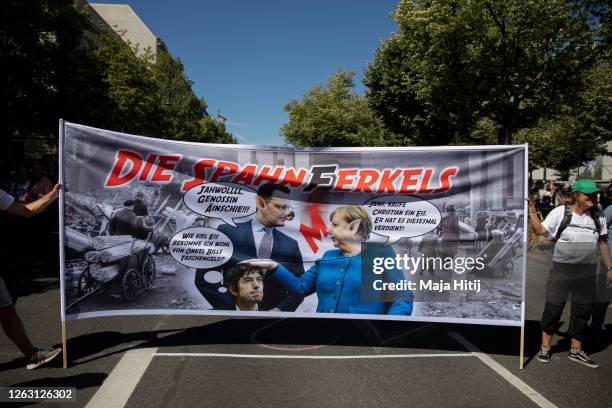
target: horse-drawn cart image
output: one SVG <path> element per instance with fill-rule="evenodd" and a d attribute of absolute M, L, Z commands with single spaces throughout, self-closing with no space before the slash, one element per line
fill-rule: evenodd
<path fill-rule="evenodd" d="M 102 236 L 91 239 L 96 250 L 85 253 L 85 259 L 89 265 L 81 273 L 78 279 L 78 288 L 79 294 L 83 295 L 102 286 L 109 288 L 113 286 L 119 288 L 124 299 L 130 301 L 136 297 L 140 289 L 147 289 L 152 286 L 156 275 L 156 265 L 151 253 L 153 248 L 149 242 L 126 236 Z"/>
<path fill-rule="evenodd" d="M 97 202 L 85 195 L 74 196 L 68 192 L 67 213 L 68 224 L 65 228 L 65 242 L 70 257 L 78 267 L 73 268 L 72 283 L 69 288 L 71 301 L 67 308 L 70 309 L 96 293 L 104 293 L 109 295 L 111 299 L 118 297 L 131 302 L 147 290 L 152 288 L 156 279 L 160 273 L 160 267 L 156 263 L 156 259 L 164 265 L 165 256 L 169 256 L 168 246 L 171 238 L 178 230 L 197 225 L 202 226 L 202 218 L 188 210 L 181 210 L 182 200 L 168 206 L 169 196 L 155 204 L 153 212 L 143 211 L 145 215 L 138 215 L 133 203 L 115 198 L 111 201 Z M 113 205 L 113 203 L 123 202 L 123 205 Z"/>
<path fill-rule="evenodd" d="M 85 267 L 79 272 L 76 281 L 76 286 L 79 298 L 67 307 L 69 308 L 90 295 L 101 290 L 119 293 L 125 300 L 130 301 L 136 298 L 141 291 L 152 287 L 156 277 L 156 265 L 152 253 L 155 247 L 147 240 L 141 240 L 128 235 L 114 236 L 101 236 L 90 238 L 70 228 L 66 228 L 66 240 L 68 247 L 84 253 Z"/>
<path fill-rule="evenodd" d="M 514 272 L 514 264 L 517 254 L 520 253 L 519 247 L 521 243 L 523 232 L 522 228 L 517 228 L 512 236 L 504 242 L 492 241 L 484 248 L 478 256 L 484 259 L 484 271 L 489 273 L 494 276 L 510 277 Z"/>

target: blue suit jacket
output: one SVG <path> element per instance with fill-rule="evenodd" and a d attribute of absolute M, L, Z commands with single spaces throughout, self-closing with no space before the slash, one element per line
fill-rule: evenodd
<path fill-rule="evenodd" d="M 219 225 L 218 230 L 228 236 L 233 244 L 234 251 L 232 257 L 222 268 L 228 268 L 243 260 L 257 258 L 257 254 L 252 230 L 251 221 L 243 223 L 237 223 L 237 228 L 226 224 Z M 273 244 L 271 258 L 286 268 L 292 276 L 301 276 L 304 272 L 301 253 L 297 241 L 282 232 L 277 228 L 273 229 Z M 263 299 L 259 306 L 259 310 L 267 310 L 278 307 L 283 311 L 294 311 L 303 300 L 303 296 L 288 293 L 287 289 L 279 283 L 268 280 L 264 281 L 264 294 Z M 235 302 L 229 292 L 219 292 L 222 283 L 214 284 L 205 281 L 203 275 L 210 270 L 197 270 L 195 278 L 196 287 L 213 307 L 218 310 L 235 310 Z"/>
<path fill-rule="evenodd" d="M 402 298 L 394 301 L 361 301 L 362 276 L 361 265 L 363 259 L 369 259 L 371 253 L 367 255 L 345 256 L 338 248 L 326 252 L 321 259 L 317 260 L 313 266 L 300 277 L 296 277 L 281 264 L 269 279 L 279 282 L 293 292 L 303 295 L 309 295 L 316 292 L 318 298 L 317 313 L 345 313 L 411 315 L 413 307 L 411 291 L 403 291 Z M 387 274 L 386 281 L 399 282 L 402 278 L 401 271 L 393 270 Z M 395 257 L 394 251 L 389 247 L 385 247 L 379 255 Z M 370 267 L 366 273 L 372 274 Z"/>

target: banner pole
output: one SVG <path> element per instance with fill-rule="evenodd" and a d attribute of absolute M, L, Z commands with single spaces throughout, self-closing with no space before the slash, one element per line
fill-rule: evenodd
<path fill-rule="evenodd" d="M 60 306 L 62 345 L 63 357 L 63 368 L 68 369 L 67 352 L 66 323 L 65 314 L 65 257 L 64 246 L 65 240 L 64 209 L 64 189 L 65 185 L 64 162 L 64 149 L 65 127 L 65 123 L 63 119 L 59 119 L 58 160 L 59 167 L 58 171 L 59 181 L 62 185 L 59 192 L 59 247 L 60 263 L 59 267 L 60 273 Z"/>
<path fill-rule="evenodd" d="M 68 368 L 67 350 L 67 346 L 66 325 L 66 321 L 62 319 L 61 324 L 62 343 L 63 357 L 63 368 L 66 369 Z"/>
<path fill-rule="evenodd" d="M 524 350 L 525 328 L 526 290 L 527 260 L 528 230 L 528 206 L 526 201 L 523 201 L 523 209 L 524 213 L 523 224 L 523 240 L 522 247 L 523 267 L 522 290 L 521 315 L 520 349 L 520 359 L 519 366 L 520 370 L 524 370 Z M 525 143 L 524 147 L 525 151 L 524 172 L 524 197 L 529 198 L 529 145 Z"/>
<path fill-rule="evenodd" d="M 525 329 L 524 322 L 521 326 L 520 339 L 520 356 L 519 369 L 522 370 L 524 369 L 524 337 Z"/>

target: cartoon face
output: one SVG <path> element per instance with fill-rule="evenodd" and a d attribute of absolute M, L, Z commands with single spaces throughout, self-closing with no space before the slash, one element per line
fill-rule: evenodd
<path fill-rule="evenodd" d="M 362 241 L 364 239 L 358 233 L 359 220 L 349 222 L 345 220 L 344 216 L 339 212 L 333 215 L 331 222 L 330 235 L 332 239 L 334 246 L 340 248 L 344 244 L 354 243 Z"/>
<path fill-rule="evenodd" d="M 280 227 L 284 226 L 288 216 L 291 213 L 292 209 L 289 204 L 288 200 L 278 197 L 273 196 L 267 200 L 261 197 L 257 197 L 257 206 L 260 219 L 263 224 L 269 227 Z"/>
<path fill-rule="evenodd" d="M 257 272 L 250 272 L 242 276 L 237 283 L 237 288 L 230 288 L 230 291 L 233 296 L 237 298 L 238 303 L 246 303 L 251 304 L 254 302 L 260 302 L 263 298 L 263 280 L 261 274 Z"/>

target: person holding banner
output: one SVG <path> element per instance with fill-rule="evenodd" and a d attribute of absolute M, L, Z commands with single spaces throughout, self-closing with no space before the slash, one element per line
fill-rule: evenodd
<path fill-rule="evenodd" d="M 258 190 L 256 198 L 257 211 L 253 219 L 243 223 L 237 223 L 235 227 L 224 224 L 219 226 L 218 230 L 228 236 L 233 243 L 234 251 L 231 259 L 224 265 L 223 269 L 231 268 L 242 260 L 254 258 L 266 259 L 270 258 L 282 264 L 296 277 L 302 275 L 304 271 L 301 252 L 297 241 L 280 231 L 292 211 L 286 198 L 290 192 L 288 187 L 273 183 L 269 183 L 261 186 Z M 303 302 L 303 296 L 288 293 L 286 288 L 277 282 L 268 282 L 266 286 L 263 300 L 259 306 L 260 310 L 269 311 L 294 311 Z M 201 269 L 196 271 L 195 280 L 196 287 L 215 310 L 235 310 L 235 304 L 234 300 L 221 284 L 208 282 L 205 277 L 208 270 Z"/>
<path fill-rule="evenodd" d="M 597 369 L 598 365 L 582 349 L 582 343 L 585 336 L 585 330 L 593 309 L 595 294 L 597 263 L 596 250 L 600 251 L 607 270 L 607 285 L 612 288 L 612 261 L 607 243 L 608 233 L 606 221 L 597 208 L 597 195 L 600 191 L 592 179 L 580 179 L 575 181 L 565 206 L 556 207 L 546 217 L 543 222 L 539 221 L 534 203 L 529 201 L 529 219 L 536 234 L 545 236 L 554 241 L 553 263 L 546 289 L 546 301 L 541 322 L 542 330 L 542 343 L 537 359 L 543 363 L 549 363 L 552 336 L 560 328 L 560 320 L 568 294 L 572 294 L 570 324 L 567 332 L 571 339 L 569 360 Z"/>
<path fill-rule="evenodd" d="M 38 350 L 32 344 L 26 332 L 22 322 L 15 308 L 16 297 L 10 285 L 10 281 L 6 281 L 0 276 L 0 321 L 5 333 L 15 344 L 26 357 L 26 369 L 34 369 L 50 361 L 56 357 L 62 352 L 61 348 L 57 348 L 49 350 Z M 44 211 L 58 196 L 60 184 L 58 183 L 46 194 L 36 200 L 26 204 L 21 204 L 3 190 L 0 189 L 0 209 L 10 214 L 26 218 L 29 218 Z"/>
<path fill-rule="evenodd" d="M 362 248 L 372 229 L 372 222 L 367 212 L 360 205 L 349 205 L 336 208 L 330 215 L 331 226 L 330 235 L 336 249 L 328 251 L 307 271 L 301 277 L 296 277 L 281 264 L 273 260 L 261 260 L 253 259 L 242 262 L 245 264 L 266 269 L 272 274 L 269 280 L 279 282 L 293 292 L 305 296 L 316 293 L 318 298 L 317 313 L 346 313 L 371 314 L 411 315 L 413 309 L 412 292 L 405 290 L 401 299 L 392 302 L 376 301 L 361 301 L 362 271 L 361 265 L 366 256 L 362 254 Z M 402 273 L 395 269 L 389 273 L 391 281 L 398 282 L 402 280 Z M 395 252 L 389 247 L 385 247 L 382 256 L 395 259 Z"/>

